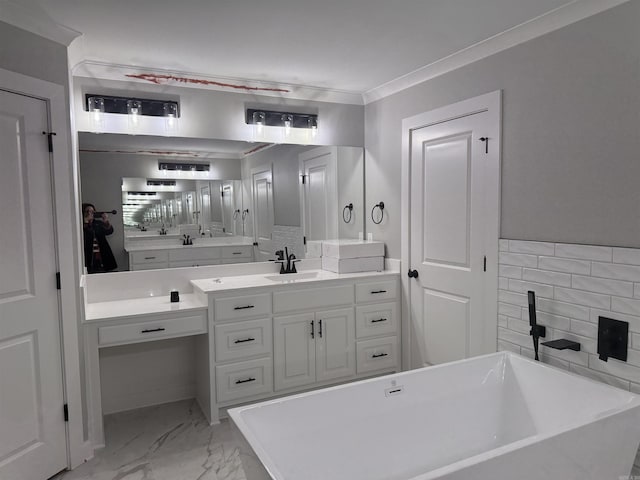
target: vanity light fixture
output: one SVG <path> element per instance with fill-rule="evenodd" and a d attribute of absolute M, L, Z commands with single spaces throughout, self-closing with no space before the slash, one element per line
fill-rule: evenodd
<path fill-rule="evenodd" d="M 105 102 L 103 97 L 92 96 L 87 99 L 87 108 L 91 115 L 91 123 L 94 131 L 99 132 L 104 130 L 104 124 Z"/>
<path fill-rule="evenodd" d="M 174 180 L 163 180 L 151 179 L 147 179 L 147 183 L 146 181 L 147 186 L 176 186 L 176 181 Z"/>
<path fill-rule="evenodd" d="M 317 114 L 304 114 L 288 112 L 281 112 L 251 109 L 247 109 L 245 120 L 248 125 L 271 126 L 275 126 L 287 128 L 292 128 L 317 129 Z"/>
<path fill-rule="evenodd" d="M 127 111 L 129 123 L 129 128 L 135 129 L 138 127 L 138 123 L 139 118 L 142 113 L 142 104 L 140 100 L 132 100 L 127 100 Z"/>
<path fill-rule="evenodd" d="M 85 102 L 87 111 L 93 114 L 92 121 L 92 125 L 96 131 L 101 131 L 104 127 L 104 113 L 125 114 L 129 116 L 129 124 L 132 128 L 136 128 L 139 122 L 140 116 L 165 117 L 165 130 L 168 133 L 173 133 L 177 130 L 180 113 L 179 105 L 178 101 L 137 98 L 91 94 L 85 94 Z"/>
<path fill-rule="evenodd" d="M 166 172 L 166 171 L 189 172 L 210 172 L 210 163 L 193 163 L 173 162 L 159 161 L 158 166 L 159 170 Z"/>

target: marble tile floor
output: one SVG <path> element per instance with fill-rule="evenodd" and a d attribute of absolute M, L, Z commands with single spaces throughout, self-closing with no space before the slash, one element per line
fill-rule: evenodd
<path fill-rule="evenodd" d="M 241 463 L 241 447 L 232 437 L 229 421 L 225 419 L 219 425 L 209 426 L 194 399 L 150 407 L 105 416 L 106 447 L 98 451 L 93 459 L 72 471 L 60 473 L 51 480 L 246 480 Z"/>

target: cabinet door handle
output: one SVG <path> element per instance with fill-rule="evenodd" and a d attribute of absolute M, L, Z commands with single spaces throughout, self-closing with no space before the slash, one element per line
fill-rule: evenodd
<path fill-rule="evenodd" d="M 144 257 L 145 260 L 149 260 L 157 258 L 154 256 L 151 257 Z"/>
<path fill-rule="evenodd" d="M 322 320 L 319 320 L 319 336 L 321 339 L 323 335 L 322 330 Z"/>
<path fill-rule="evenodd" d="M 248 379 L 238 380 L 234 383 L 236 384 L 241 384 L 255 381 L 257 379 L 253 378 L 246 378 Z"/>
<path fill-rule="evenodd" d="M 372 291 L 369 293 L 374 294 L 378 294 L 387 293 L 387 291 L 385 290 L 375 290 L 377 291 Z"/>
<path fill-rule="evenodd" d="M 372 357 L 373 358 L 378 358 L 388 356 L 388 354 L 386 353 L 381 353 L 377 354 L 373 354 Z"/>
<path fill-rule="evenodd" d="M 311 328 L 311 338 L 314 339 L 315 337 L 315 332 L 314 321 L 312 321 L 310 322 Z"/>
<path fill-rule="evenodd" d="M 377 319 L 371 320 L 371 324 L 372 323 L 384 322 L 388 320 L 385 318 L 381 318 Z"/>
<path fill-rule="evenodd" d="M 156 332 L 165 331 L 165 328 L 163 327 L 158 327 L 160 328 L 149 329 L 145 329 L 140 332 L 142 333 L 149 333 Z"/>
<path fill-rule="evenodd" d="M 253 305 L 248 305 L 246 306 L 242 306 L 234 307 L 234 310 L 238 310 L 251 309 L 256 307 Z"/>
<path fill-rule="evenodd" d="M 236 344 L 242 343 L 255 341 L 255 338 L 248 338 L 244 339 L 239 339 L 234 341 L 235 345 Z"/>

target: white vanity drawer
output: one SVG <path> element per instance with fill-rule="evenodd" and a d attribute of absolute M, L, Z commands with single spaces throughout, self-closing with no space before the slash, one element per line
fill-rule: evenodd
<path fill-rule="evenodd" d="M 257 320 L 237 322 L 220 325 L 215 325 L 215 353 L 216 361 L 219 362 L 254 356 L 271 354 L 272 348 L 272 326 L 270 318 Z"/>
<path fill-rule="evenodd" d="M 221 403 L 262 394 L 273 392 L 273 359 L 267 358 L 220 366 L 216 366 L 216 379 L 217 401 Z"/>
<path fill-rule="evenodd" d="M 191 316 L 153 320 L 142 322 L 109 326 L 101 327 L 98 328 L 98 342 L 99 346 L 115 345 L 142 342 L 160 339 L 206 333 L 207 329 L 206 314 L 200 314 Z"/>
<path fill-rule="evenodd" d="M 131 264 L 129 268 L 132 271 L 147 270 L 160 269 L 164 269 L 169 268 L 169 266 L 168 262 L 163 262 L 159 263 L 155 263 L 135 264 Z"/>
<path fill-rule="evenodd" d="M 352 305 L 354 296 L 352 284 L 338 286 L 299 290 L 287 290 L 278 292 L 274 292 L 274 313 L 280 313 L 298 310 L 303 310 L 323 308 L 334 306 Z"/>
<path fill-rule="evenodd" d="M 357 338 L 363 338 L 383 335 L 396 334 L 398 325 L 397 310 L 397 303 L 392 303 L 376 304 L 356 307 L 356 334 Z"/>
<path fill-rule="evenodd" d="M 386 369 L 396 368 L 398 363 L 398 352 L 397 337 L 393 336 L 377 339 L 361 341 L 356 343 L 357 366 L 357 374 Z"/>
<path fill-rule="evenodd" d="M 220 260 L 211 260 L 202 259 L 198 260 L 194 260 L 172 261 L 169 262 L 169 268 L 184 267 L 205 266 L 212 265 L 216 265 L 220 264 Z"/>
<path fill-rule="evenodd" d="M 249 258 L 253 256 L 253 246 L 249 245 L 245 245 L 241 246 L 236 246 L 222 247 L 222 258 L 228 259 L 239 258 Z"/>
<path fill-rule="evenodd" d="M 397 280 L 389 280 L 360 284 L 356 284 L 356 303 L 395 299 L 397 296 Z"/>
<path fill-rule="evenodd" d="M 159 250 L 155 251 L 141 251 L 131 252 L 130 255 L 131 263 L 136 264 L 146 264 L 153 263 L 168 262 L 168 252 L 165 250 Z"/>
<path fill-rule="evenodd" d="M 225 258 L 221 259 L 220 263 L 223 264 L 232 264 L 243 263 L 247 263 L 252 261 L 252 257 L 248 258 L 246 257 L 243 257 L 239 258 L 232 258 L 234 259 Z"/>
<path fill-rule="evenodd" d="M 258 316 L 267 316 L 271 314 L 271 294 L 258 294 L 256 295 L 248 295 L 237 297 L 218 298 L 214 300 L 215 316 L 216 321 L 240 319 Z"/>
<path fill-rule="evenodd" d="M 199 260 L 205 260 L 220 259 L 220 248 L 216 247 L 185 247 L 183 248 L 173 249 L 169 250 L 169 261 L 173 262 L 176 261 Z"/>

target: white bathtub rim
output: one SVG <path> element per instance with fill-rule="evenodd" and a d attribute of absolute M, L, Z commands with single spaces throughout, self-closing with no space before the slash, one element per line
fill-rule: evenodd
<path fill-rule="evenodd" d="M 453 365 L 475 361 L 491 357 L 502 358 L 503 364 L 510 358 L 516 358 L 525 362 L 534 364 L 540 368 L 545 368 L 596 385 L 600 388 L 611 389 L 617 392 L 626 392 L 629 396 L 629 400 L 622 405 L 605 411 L 594 418 L 587 418 L 571 422 L 548 432 L 535 434 L 449 464 L 406 479 L 409 480 L 432 480 L 444 475 L 505 454 L 552 438 L 581 427 L 601 421 L 635 408 L 640 408 L 640 396 L 607 384 L 540 362 L 535 361 L 527 357 L 510 352 L 505 351 L 478 356 L 438 365 L 421 368 L 358 381 L 292 395 L 234 408 L 228 410 L 228 414 L 249 444 L 265 469 L 274 480 L 286 480 L 264 449 L 242 417 L 242 411 L 262 408 L 270 405 L 331 391 L 368 383 L 375 382 L 388 378 L 393 380 L 428 369 L 438 369 Z"/>

